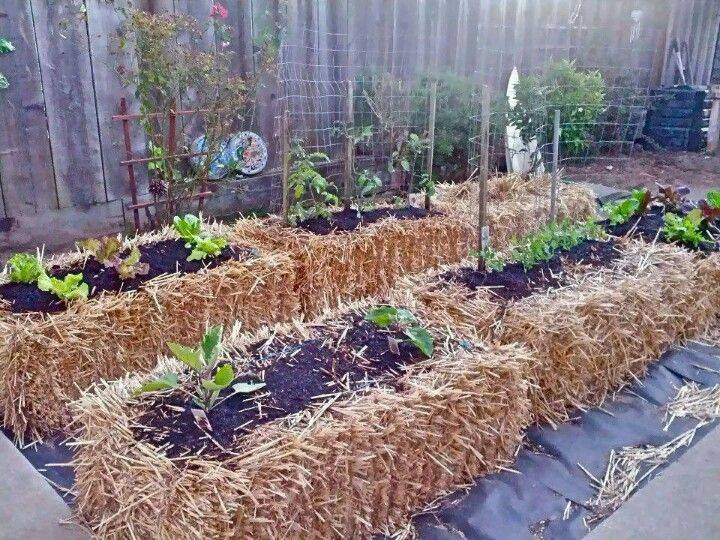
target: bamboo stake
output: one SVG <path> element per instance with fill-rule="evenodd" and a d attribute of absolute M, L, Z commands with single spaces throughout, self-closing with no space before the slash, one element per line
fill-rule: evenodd
<path fill-rule="evenodd" d="M 348 80 L 347 83 L 347 127 L 346 142 L 347 146 L 346 151 L 346 164 L 344 190 L 344 206 L 347 211 L 351 206 L 353 179 L 352 179 L 354 164 L 354 140 L 351 131 L 354 125 L 354 80 Z"/>
<path fill-rule="evenodd" d="M 427 173 L 429 176 L 429 181 L 432 181 L 434 158 L 435 127 L 436 121 L 437 93 L 438 84 L 437 80 L 433 80 L 430 89 L 429 120 L 428 133 L 428 143 L 429 145 L 427 157 Z M 426 189 L 424 205 L 428 212 L 431 208 L 431 197 Z"/>
<path fill-rule="evenodd" d="M 487 211 L 488 195 L 489 142 L 490 108 L 490 98 L 489 87 L 484 84 L 482 88 L 481 113 L 480 154 L 479 181 L 479 209 L 478 232 L 478 254 L 482 253 L 485 248 L 489 247 L 489 232 Z M 484 257 L 478 255 L 478 271 L 487 271 Z"/>
<path fill-rule="evenodd" d="M 556 221 L 557 213 L 557 197 L 559 170 L 560 134 L 561 136 L 561 123 L 560 110 L 556 108 L 554 115 L 553 149 L 553 167 L 551 181 L 551 188 L 549 222 L 552 223 Z"/>
<path fill-rule="evenodd" d="M 287 224 L 289 221 L 290 194 L 289 191 L 290 157 L 289 127 L 288 120 L 288 110 L 283 111 L 281 131 L 283 157 L 282 168 L 282 213 L 283 219 Z"/>

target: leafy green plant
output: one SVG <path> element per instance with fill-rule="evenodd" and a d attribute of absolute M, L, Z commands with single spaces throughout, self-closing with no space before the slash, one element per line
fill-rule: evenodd
<path fill-rule="evenodd" d="M 0 38 L 0 54 L 4 54 L 9 53 L 15 51 L 15 47 L 12 42 L 11 42 L 5 38 Z M 0 71 L 0 90 L 9 88 L 9 82 L 5 75 Z"/>
<path fill-rule="evenodd" d="M 547 121 L 548 115 L 560 110 L 562 124 L 561 143 L 565 155 L 577 155 L 583 152 L 594 138 L 593 127 L 598 117 L 605 110 L 607 86 L 601 74 L 597 71 L 583 71 L 577 68 L 573 61 L 561 60 L 550 65 L 543 76 L 521 76 L 516 86 L 517 105 L 507 113 L 509 122 L 518 128 L 526 143 L 541 134 L 547 142 L 552 140 L 553 123 Z"/>
<path fill-rule="evenodd" d="M 385 329 L 395 326 L 397 326 L 415 347 L 428 357 L 432 356 L 434 345 L 434 341 L 432 337 L 426 329 L 419 325 L 417 318 L 407 309 L 390 306 L 382 306 L 368 310 L 364 318 L 379 327 Z"/>
<path fill-rule="evenodd" d="M 140 262 L 141 254 L 138 248 L 135 245 L 126 256 L 122 256 L 123 246 L 121 240 L 117 237 L 103 237 L 100 239 L 89 239 L 78 242 L 78 246 L 86 253 L 93 256 L 99 262 L 107 268 L 114 268 L 118 273 L 121 280 L 133 279 L 140 275 L 147 275 L 151 267 L 146 263 Z"/>
<path fill-rule="evenodd" d="M 375 196 L 378 190 L 382 185 L 382 181 L 379 176 L 366 169 L 357 176 L 355 181 L 356 191 L 356 195 L 355 206 L 358 211 L 364 210 L 370 207 Z"/>
<path fill-rule="evenodd" d="M 611 202 L 607 204 L 603 207 L 603 211 L 607 214 L 611 225 L 615 226 L 623 224 L 630 220 L 634 216 L 643 214 L 647 209 L 652 199 L 649 190 L 643 189 L 632 191 L 631 197 L 617 201 Z"/>
<path fill-rule="evenodd" d="M 703 218 L 701 209 L 694 209 L 685 216 L 682 216 L 669 212 L 664 215 L 664 224 L 661 230 L 667 240 L 679 242 L 690 246 L 697 247 L 702 243 L 710 242 L 711 240 L 706 237 L 702 230 Z"/>
<path fill-rule="evenodd" d="M 487 271 L 492 272 L 499 272 L 503 271 L 506 265 L 505 258 L 499 253 L 494 250 L 491 247 L 487 247 L 480 251 L 475 250 L 470 253 L 471 257 L 479 258 L 484 261 Z"/>
<path fill-rule="evenodd" d="M 265 387 L 265 383 L 240 383 L 231 385 L 237 376 L 231 363 L 221 363 L 222 342 L 223 326 L 212 326 L 204 335 L 199 345 L 193 348 L 172 342 L 166 343 L 169 349 L 177 359 L 190 368 L 192 391 L 185 391 L 179 382 L 177 375 L 172 373 L 166 374 L 159 378 L 145 383 L 135 392 L 136 395 L 170 389 L 181 389 L 186 392 L 194 404 L 207 413 L 220 403 L 220 392 L 232 386 L 233 395 L 239 393 L 247 394 L 255 392 Z"/>
<path fill-rule="evenodd" d="M 720 209 L 720 190 L 709 190 L 706 196 L 706 200 L 709 206 L 716 209 Z"/>
<path fill-rule="evenodd" d="M 520 243 L 516 243 L 512 250 L 511 259 L 515 262 L 522 264 L 526 271 L 540 263 L 550 260 L 559 250 L 569 250 L 586 240 L 601 238 L 604 234 L 601 226 L 591 220 L 575 223 L 568 220 L 564 220 L 559 223 L 552 223 L 540 230 L 527 236 Z"/>
<path fill-rule="evenodd" d="M 38 256 L 22 253 L 13 255 L 8 261 L 9 273 L 9 279 L 11 282 L 29 284 L 37 282 L 40 277 L 45 273 L 42 262 Z"/>
<path fill-rule="evenodd" d="M 49 276 L 43 272 L 38 279 L 38 288 L 43 291 L 52 293 L 63 301 L 67 303 L 74 300 L 87 300 L 89 293 L 89 288 L 88 284 L 84 282 L 82 274 L 69 274 L 62 279 Z"/>
<path fill-rule="evenodd" d="M 332 206 L 337 205 L 339 200 L 334 187 L 316 168 L 319 163 L 330 162 L 326 154 L 319 152 L 308 153 L 303 147 L 301 142 L 296 142 L 291 152 L 292 163 L 288 179 L 289 187 L 293 194 L 295 201 L 289 210 L 289 217 L 293 225 L 313 217 L 329 217 Z"/>
<path fill-rule="evenodd" d="M 173 222 L 173 226 L 175 230 L 182 239 L 186 241 L 185 247 L 192 250 L 190 255 L 187 259 L 188 261 L 203 260 L 208 257 L 217 257 L 228 244 L 225 238 L 217 236 L 213 236 L 203 230 L 202 218 L 191 214 L 188 214 L 183 217 L 175 216 Z"/>

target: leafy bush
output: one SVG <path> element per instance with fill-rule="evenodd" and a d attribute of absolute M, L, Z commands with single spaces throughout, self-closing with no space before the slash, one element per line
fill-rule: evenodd
<path fill-rule="evenodd" d="M 702 243 L 711 242 L 704 234 L 702 230 L 703 217 L 700 209 L 694 209 L 685 216 L 681 216 L 670 212 L 665 214 L 662 231 L 667 240 L 672 241 L 676 241 L 691 246 L 697 247 Z"/>
<path fill-rule="evenodd" d="M 645 189 L 641 189 L 632 191 L 631 197 L 617 201 L 608 203 L 603 207 L 603 211 L 607 214 L 610 222 L 613 226 L 624 224 L 636 215 L 640 215 L 644 213 L 652 199 L 650 192 Z"/>
<path fill-rule="evenodd" d="M 176 358 L 191 369 L 191 380 L 195 390 L 188 393 L 194 404 L 201 408 L 203 412 L 208 412 L 223 400 L 218 401 L 221 391 L 230 387 L 237 376 L 231 363 L 220 363 L 220 358 L 223 330 L 223 326 L 213 326 L 206 332 L 199 345 L 193 348 L 172 342 L 166 344 Z M 176 374 L 168 373 L 157 379 L 145 383 L 136 391 L 136 395 L 170 389 L 181 388 Z M 265 383 L 238 383 L 233 386 L 233 395 L 239 393 L 252 393 L 265 387 Z"/>
<path fill-rule="evenodd" d="M 427 330 L 420 326 L 415 316 L 408 310 L 391 306 L 382 306 L 368 310 L 364 318 L 379 327 L 385 329 L 396 325 L 412 343 L 424 354 L 428 357 L 432 356 L 434 345 L 434 340 Z"/>
<path fill-rule="evenodd" d="M 295 200 L 289 211 L 290 220 L 294 225 L 313 217 L 329 217 L 331 207 L 338 204 L 339 200 L 335 190 L 335 186 L 328 182 L 323 175 L 316 170 L 318 163 L 329 162 L 328 156 L 322 152 L 307 153 L 301 143 L 297 142 L 293 147 L 291 154 L 292 162 L 288 181 Z"/>
<path fill-rule="evenodd" d="M 188 214 L 183 217 L 175 216 L 173 222 L 174 228 L 181 238 L 186 241 L 185 247 L 193 250 L 187 259 L 188 261 L 203 260 L 207 257 L 216 257 L 226 247 L 228 243 L 226 239 L 222 237 L 214 237 L 203 231 L 202 218 L 191 214 Z"/>
<path fill-rule="evenodd" d="M 52 293 L 63 301 L 67 303 L 73 300 L 87 300 L 89 293 L 89 288 L 88 284 L 84 282 L 82 274 L 69 274 L 62 279 L 49 276 L 44 272 L 38 279 L 38 288 L 43 291 Z"/>
<path fill-rule="evenodd" d="M 518 128 L 524 141 L 528 142 L 539 135 L 543 135 L 546 141 L 551 141 L 553 137 L 553 124 L 549 119 L 555 110 L 560 110 L 562 126 L 561 142 L 564 152 L 569 155 L 577 155 L 583 152 L 594 137 L 593 129 L 598 117 L 605 109 L 607 88 L 601 74 L 596 71 L 585 72 L 576 68 L 574 61 L 562 60 L 550 65 L 543 76 L 521 76 L 515 89 L 518 102 L 515 108 L 508 110 L 509 122 Z"/>
<path fill-rule="evenodd" d="M 41 260 L 36 256 L 23 253 L 16 254 L 8 260 L 9 272 L 9 279 L 11 282 L 28 284 L 35 283 L 45 272 Z"/>
<path fill-rule="evenodd" d="M 515 245 L 512 251 L 511 257 L 513 261 L 522 264 L 526 271 L 540 263 L 548 261 L 560 250 L 569 250 L 586 240 L 601 238 L 604 234 L 602 228 L 592 220 L 576 223 L 566 219 L 559 223 L 552 223 L 540 230 L 525 237 L 523 241 Z"/>

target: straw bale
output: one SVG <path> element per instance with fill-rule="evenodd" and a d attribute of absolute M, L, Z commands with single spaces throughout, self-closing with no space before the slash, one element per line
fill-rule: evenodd
<path fill-rule="evenodd" d="M 401 275 L 417 272 L 440 265 L 461 260 L 470 252 L 473 234 L 472 228 L 460 220 L 442 215 L 434 215 L 423 219 L 407 220 L 386 219 L 348 233 L 317 235 L 298 228 L 284 227 L 277 217 L 266 220 L 241 220 L 236 225 L 234 234 L 240 241 L 253 243 L 259 247 L 288 254 L 297 265 L 297 280 L 294 288 L 306 316 L 310 318 L 320 315 L 325 309 L 335 307 L 341 302 L 362 298 L 387 292 Z"/>
<path fill-rule="evenodd" d="M 523 237 L 547 224 L 549 217 L 550 199 L 550 175 L 536 176 L 526 179 L 515 173 L 490 179 L 488 187 L 488 215 L 491 244 L 496 251 L 506 250 L 513 239 Z M 450 216 L 454 216 L 467 222 L 469 226 L 476 228 L 478 220 L 478 182 L 467 182 L 459 184 L 438 184 L 434 207 Z M 580 185 L 560 183 L 558 193 L 558 218 L 576 221 L 596 217 L 596 204 L 594 195 L 591 190 Z"/>
<path fill-rule="evenodd" d="M 566 420 L 568 408 L 600 405 L 609 394 L 644 373 L 648 365 L 672 344 L 703 332 L 718 314 L 720 307 L 702 287 L 704 278 L 696 255 L 675 246 L 630 242 L 626 248 L 625 254 L 616 267 L 577 277 L 576 282 L 569 287 L 526 298 L 508 306 L 501 323 L 500 340 L 505 343 L 518 342 L 526 345 L 540 361 L 534 365 L 539 369 L 532 376 L 531 399 L 536 420 L 553 424 Z"/>
<path fill-rule="evenodd" d="M 396 386 L 380 386 L 339 399 L 319 417 L 276 421 L 259 427 L 231 448 L 237 455 L 222 461 L 194 457 L 184 462 L 169 459 L 155 448 L 133 438 L 132 428 L 144 407 L 131 399 L 132 391 L 148 377 L 136 374 L 114 382 L 97 384 L 72 405 L 79 430 L 76 462 L 77 508 L 80 520 L 98 537 L 205 538 L 353 538 L 393 529 L 438 496 L 509 462 L 530 419 L 525 370 L 530 360 L 527 351 L 515 345 L 469 350 L 454 347 L 439 337 L 433 359 L 409 367 Z M 319 325 L 296 325 L 265 330 L 251 338 L 240 336 L 232 347 L 239 349 L 259 336 L 293 334 L 308 336 L 320 333 Z M 162 358 L 155 373 L 180 369 L 179 363 Z"/>
<path fill-rule="evenodd" d="M 266 323 L 288 320 L 297 315 L 299 307 L 292 290 L 294 275 L 292 261 L 281 254 L 269 254 L 246 260 L 229 262 L 212 269 L 193 274 L 161 276 L 145 283 L 142 289 L 121 293 L 104 293 L 83 303 L 71 304 L 66 311 L 54 314 L 0 314 L 0 402 L 4 424 L 19 438 L 41 438 L 66 427 L 68 420 L 67 403 L 80 395 L 80 389 L 101 378 L 115 378 L 127 371 L 150 367 L 158 350 L 166 340 L 193 340 L 199 338 L 208 322 L 217 323 L 239 320 L 250 330 Z"/>

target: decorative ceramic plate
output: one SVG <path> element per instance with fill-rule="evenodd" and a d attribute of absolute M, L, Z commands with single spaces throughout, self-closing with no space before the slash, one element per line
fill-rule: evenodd
<path fill-rule="evenodd" d="M 237 164 L 236 169 L 244 175 L 249 176 L 255 175 L 259 173 L 266 167 L 268 159 L 268 150 L 266 144 L 258 134 L 248 131 L 244 131 L 236 134 L 227 141 L 223 156 L 223 160 L 226 165 L 235 161 Z"/>
<path fill-rule="evenodd" d="M 220 144 L 219 152 L 214 155 L 209 167 L 208 176 L 209 180 L 218 180 L 225 177 L 228 173 L 227 164 L 224 158 L 227 147 L 227 140 Z M 204 134 L 193 141 L 191 148 L 191 153 L 198 153 L 207 151 L 207 147 Z M 189 159 L 196 170 L 202 166 L 204 156 L 195 156 Z"/>

